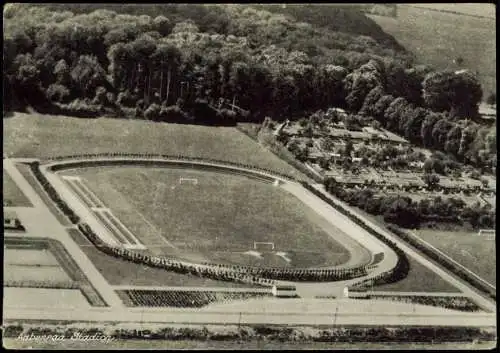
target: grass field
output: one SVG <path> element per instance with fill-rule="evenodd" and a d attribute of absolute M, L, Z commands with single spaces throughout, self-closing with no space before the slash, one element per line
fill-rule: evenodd
<path fill-rule="evenodd" d="M 17 307 L 29 307 L 39 309 L 45 307 L 52 308 L 89 307 L 89 304 L 85 297 L 79 289 L 74 289 L 29 288 L 4 287 L 3 291 L 4 303 L 4 307 L 14 308 Z"/>
<path fill-rule="evenodd" d="M 408 291 L 423 292 L 461 292 L 439 276 L 439 275 L 428 269 L 412 258 L 413 257 L 408 256 L 410 264 L 410 271 L 408 275 L 405 279 L 394 283 L 382 285 L 373 288 L 374 290 L 383 291 L 397 291 L 404 292 Z M 375 217 L 356 207 L 351 207 L 354 209 L 360 214 L 374 223 L 386 231 L 390 232 L 385 226 L 382 216 Z"/>
<path fill-rule="evenodd" d="M 157 250 L 161 248 L 166 254 L 197 261 L 208 261 L 261 266 L 286 266 L 299 267 L 337 265 L 347 262 L 349 255 L 347 250 L 311 221 L 310 210 L 297 199 L 280 188 L 241 176 L 189 169 L 120 167 L 78 169 L 66 172 L 77 174 L 84 178 L 86 183 L 125 225 L 146 245 Z M 262 259 L 245 253 L 253 249 L 255 242 L 273 242 L 276 249 L 261 248 Z M 197 185 L 188 182 L 178 183 L 181 178 L 197 178 Z M 286 256 L 291 262 L 279 256 L 275 252 L 286 252 Z"/>
<path fill-rule="evenodd" d="M 444 280 L 438 275 L 421 264 L 412 258 L 408 256 L 410 264 L 410 271 L 407 277 L 400 281 L 388 284 L 380 285 L 373 288 L 374 291 L 383 291 L 406 292 L 451 292 L 449 293 L 460 292 L 459 290 Z"/>
<path fill-rule="evenodd" d="M 51 283 L 55 286 L 64 286 L 65 283 L 72 283 L 71 279 L 58 262 L 49 250 L 25 249 L 17 249 L 6 246 L 4 249 L 4 283 L 19 283 L 23 286 L 29 286 L 35 283 L 43 283 L 50 287 Z"/>
<path fill-rule="evenodd" d="M 496 28 L 494 20 L 434 11 L 429 9 L 416 8 L 407 6 L 398 6 L 398 14 L 396 18 L 372 15 L 366 15 L 378 23 L 384 31 L 395 37 L 395 39 L 407 49 L 415 54 L 418 61 L 423 64 L 429 64 L 438 69 L 461 69 L 465 68 L 479 72 L 479 77 L 482 84 L 484 93 L 483 97 L 487 97 L 489 93 L 496 92 Z M 460 67 L 452 62 L 458 57 L 462 57 L 464 61 Z"/>
<path fill-rule="evenodd" d="M 108 118 L 88 119 L 56 116 L 15 113 L 13 117 L 4 118 L 4 153 L 14 157 L 40 157 L 89 153 L 119 152 L 140 153 L 153 153 L 202 157 L 249 164 L 299 176 L 299 172 L 245 135 L 232 127 L 216 127 L 158 123 L 140 120 L 112 119 Z"/>
<path fill-rule="evenodd" d="M 105 254 L 98 250 L 85 236 L 75 229 L 68 229 L 68 233 L 92 262 L 96 268 L 111 285 L 126 285 L 149 286 L 181 286 L 204 287 L 251 287 L 251 285 L 220 281 L 180 274 L 131 262 L 118 259 Z"/>
<path fill-rule="evenodd" d="M 474 236 L 478 233 L 464 232 L 448 232 L 428 230 L 419 230 L 416 234 L 421 238 L 434 246 L 452 258 L 456 261 L 492 284 L 496 286 L 496 255 L 495 242 L 494 238 Z"/>
<path fill-rule="evenodd" d="M 32 207 L 32 205 L 26 196 L 22 192 L 11 178 L 7 172 L 3 171 L 3 202 L 4 206 L 23 207 Z"/>

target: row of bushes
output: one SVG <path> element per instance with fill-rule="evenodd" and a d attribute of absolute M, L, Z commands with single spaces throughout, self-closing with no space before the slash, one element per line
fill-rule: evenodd
<path fill-rule="evenodd" d="M 26 324 L 13 323 L 5 325 L 4 336 L 14 338 L 46 335 L 70 338 L 76 333 L 85 336 L 93 336 L 124 340 L 129 339 L 188 340 L 246 341 L 261 340 L 271 341 L 336 342 L 417 342 L 421 343 L 456 342 L 471 342 L 476 341 L 491 342 L 496 340 L 496 333 L 494 329 L 488 328 L 464 327 L 414 327 L 410 326 L 388 327 L 367 327 L 339 326 L 326 329 L 263 325 L 251 325 L 197 326 L 164 326 L 138 329 L 132 328 L 128 325 L 113 325 L 92 327 L 74 324 L 70 326 L 58 325 L 45 325 L 41 327 L 34 324 Z"/>
<path fill-rule="evenodd" d="M 379 233 L 367 225 L 363 220 L 353 213 L 335 203 L 328 197 L 308 183 L 302 181 L 302 185 L 308 190 L 326 202 L 338 211 L 346 216 L 355 223 L 384 243 L 395 252 L 398 258 L 396 266 L 388 272 L 382 273 L 375 277 L 365 281 L 371 281 L 375 284 L 393 283 L 405 278 L 407 276 L 410 269 L 410 265 L 407 257 L 403 250 L 402 250 L 392 241 L 383 235 Z"/>
<path fill-rule="evenodd" d="M 454 263 L 420 241 L 417 238 L 410 235 L 396 226 L 391 225 L 387 225 L 389 230 L 417 249 L 442 266 L 481 291 L 487 294 L 488 296 L 496 301 L 496 291 L 488 286 Z"/>
<path fill-rule="evenodd" d="M 184 263 L 179 261 L 135 252 L 122 248 L 111 246 L 101 241 L 101 240 L 87 224 L 81 223 L 77 226 L 83 234 L 100 250 L 106 254 L 130 261 L 147 265 L 153 267 L 157 267 L 178 273 L 185 274 L 190 274 L 216 280 L 268 285 L 273 285 L 273 280 L 300 281 L 333 281 L 346 280 L 363 276 L 367 274 L 365 266 L 349 269 L 331 269 L 323 270 L 311 269 L 261 268 L 257 267 L 226 265 Z"/>
<path fill-rule="evenodd" d="M 152 158 L 170 159 L 183 160 L 197 162 L 205 162 L 229 165 L 241 168 L 252 169 L 280 177 L 290 180 L 295 180 L 295 178 L 287 174 L 266 168 L 257 167 L 249 164 L 233 162 L 209 158 L 200 158 L 181 155 L 169 155 L 149 153 L 148 154 L 132 153 L 112 153 L 110 152 L 106 153 L 83 154 L 66 156 L 49 157 L 48 159 L 55 160 L 78 159 L 97 158 L 120 157 L 145 158 Z"/>
<path fill-rule="evenodd" d="M 3 282 L 4 287 L 10 287 L 33 288 L 40 288 L 63 289 L 79 289 L 78 283 L 70 280 L 65 281 L 43 280 L 22 280 L 24 279 L 18 280 L 8 279 Z"/>
<path fill-rule="evenodd" d="M 272 296 L 270 292 L 266 293 L 246 292 L 230 292 L 208 291 L 198 291 L 154 290 L 126 290 L 122 293 L 128 298 L 129 306 L 164 307 L 180 307 L 184 308 L 188 307 L 199 308 L 214 303 L 222 303 L 237 300 L 242 300 Z"/>
<path fill-rule="evenodd" d="M 78 228 L 98 249 L 108 255 L 123 259 L 137 263 L 144 264 L 151 267 L 156 267 L 182 274 L 189 274 L 221 281 L 229 281 L 245 283 L 273 285 L 271 283 L 265 282 L 261 279 L 253 276 L 217 268 L 195 264 L 187 263 L 171 259 L 134 252 L 127 249 L 111 246 L 103 242 L 86 223 L 79 223 Z"/>
<path fill-rule="evenodd" d="M 72 209 L 68 206 L 66 202 L 62 200 L 57 192 L 49 182 L 40 170 L 39 166 L 39 162 L 33 162 L 29 164 L 31 170 L 51 199 L 55 202 L 58 207 L 70 220 L 73 224 L 77 224 L 80 220 L 79 216 L 76 215 Z"/>
<path fill-rule="evenodd" d="M 467 312 L 476 312 L 482 310 L 479 306 L 466 297 L 456 296 L 414 296 L 416 295 L 409 296 L 395 295 L 391 296 L 381 295 L 367 295 L 358 299 L 374 299 L 396 301 L 415 304 L 419 304 L 438 307 L 442 307 L 448 309 L 457 310 Z"/>

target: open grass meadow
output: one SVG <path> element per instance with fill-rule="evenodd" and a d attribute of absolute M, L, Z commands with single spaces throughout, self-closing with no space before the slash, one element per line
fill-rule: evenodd
<path fill-rule="evenodd" d="M 448 283 L 437 274 L 432 271 L 409 256 L 408 257 L 410 265 L 410 270 L 407 277 L 397 282 L 393 283 L 376 286 L 372 290 L 377 291 L 412 292 L 448 292 L 450 293 L 459 292 L 461 291 Z"/>
<path fill-rule="evenodd" d="M 237 175 L 189 169 L 127 167 L 95 167 L 64 172 L 78 174 L 111 211 L 151 250 L 194 261 L 222 262 L 242 265 L 296 267 L 339 265 L 348 261 L 349 252 L 321 228 L 312 221 L 309 209 L 299 200 L 279 187 Z M 273 242 L 275 249 L 268 245 L 259 245 L 260 258 L 248 252 L 254 250 L 254 242 Z M 197 184 L 187 180 L 180 183 L 180 178 L 197 179 Z"/>
<path fill-rule="evenodd" d="M 394 283 L 386 284 L 374 287 L 374 291 L 378 291 L 423 292 L 459 292 L 461 291 L 448 283 L 437 274 L 415 260 L 411 257 L 407 255 L 410 265 L 410 271 L 408 275 L 405 279 Z M 382 216 L 373 216 L 356 207 L 352 207 L 357 212 L 383 229 L 390 232 L 386 227 L 384 222 Z"/>
<path fill-rule="evenodd" d="M 3 171 L 3 202 L 4 206 L 21 207 L 32 207 L 32 205 L 26 196 L 22 192 L 17 185 L 11 178 L 7 172 Z"/>
<path fill-rule="evenodd" d="M 398 5 L 398 12 L 396 18 L 366 14 L 372 19 L 386 32 L 394 37 L 404 47 L 415 54 L 418 62 L 431 65 L 438 69 L 469 69 L 473 71 L 478 71 L 480 80 L 483 86 L 484 98 L 491 92 L 496 92 L 496 31 L 495 20 L 490 18 L 480 18 L 402 5 Z M 463 58 L 463 63 L 460 67 L 452 61 L 459 57 Z M 445 4 L 455 8 L 454 11 L 461 11 L 457 4 Z"/>
<path fill-rule="evenodd" d="M 189 275 L 179 274 L 162 269 L 149 267 L 144 265 L 122 260 L 105 254 L 97 249 L 83 234 L 76 229 L 68 229 L 68 233 L 92 262 L 96 268 L 111 285 L 162 286 L 213 287 L 253 287 L 250 285 L 231 282 L 218 281 Z"/>
<path fill-rule="evenodd" d="M 423 229 L 416 232 L 417 236 L 423 239 L 443 252 L 459 263 L 467 268 L 490 283 L 496 286 L 496 249 L 495 238 L 487 236 L 477 236 L 477 233 L 469 232 L 450 232 L 430 230 Z"/>
<path fill-rule="evenodd" d="M 4 119 L 4 153 L 12 157 L 43 157 L 90 153 L 120 152 L 137 153 L 153 153 L 217 159 L 226 161 L 244 163 L 301 177 L 299 172 L 245 135 L 233 127 L 219 127 L 158 123 L 141 120 L 113 119 L 109 118 L 88 119 L 34 114 L 14 113 L 12 117 Z"/>

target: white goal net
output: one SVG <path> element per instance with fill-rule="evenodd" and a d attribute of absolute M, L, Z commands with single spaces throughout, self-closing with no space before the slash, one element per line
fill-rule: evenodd
<path fill-rule="evenodd" d="M 480 229 L 477 235 L 480 236 L 491 236 L 495 237 L 495 233 L 496 233 L 495 229 Z"/>
<path fill-rule="evenodd" d="M 274 250 L 275 248 L 274 242 L 254 242 L 254 250 Z"/>
<path fill-rule="evenodd" d="M 198 183 L 198 179 L 196 178 L 190 178 L 182 177 L 180 178 L 179 179 L 179 184 L 184 184 L 188 183 L 190 184 L 197 185 Z"/>

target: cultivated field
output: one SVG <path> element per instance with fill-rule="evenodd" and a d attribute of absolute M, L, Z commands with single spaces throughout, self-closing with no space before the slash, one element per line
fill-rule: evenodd
<path fill-rule="evenodd" d="M 467 68 L 478 72 L 484 93 L 483 97 L 487 97 L 489 93 L 496 91 L 496 34 L 495 21 L 491 19 L 479 18 L 405 6 L 398 6 L 398 12 L 397 19 L 383 16 L 367 15 L 379 24 L 384 31 L 395 37 L 395 39 L 411 52 L 415 53 L 417 60 L 422 63 L 429 64 L 440 69 L 458 69 Z M 464 61 L 460 67 L 452 62 L 458 57 L 462 57 Z"/>
<path fill-rule="evenodd" d="M 73 286 L 73 282 L 48 249 L 17 249 L 4 246 L 4 286 L 15 287 L 40 287 L 67 288 Z"/>
<path fill-rule="evenodd" d="M 80 290 L 74 289 L 30 288 L 4 287 L 3 292 L 4 301 L 3 303 L 4 307 L 15 308 L 20 307 L 41 308 L 46 307 L 53 308 L 90 307 L 88 302 Z"/>
<path fill-rule="evenodd" d="M 32 114 L 15 113 L 13 117 L 4 119 L 4 153 L 14 157 L 44 157 L 88 153 L 123 152 L 134 153 L 152 153 L 210 158 L 253 165 L 299 176 L 299 172 L 233 127 L 216 127 L 157 123 L 140 120 L 130 120 L 103 118 L 89 119 Z"/>
<path fill-rule="evenodd" d="M 4 206 L 23 207 L 33 207 L 28 199 L 22 192 L 11 178 L 7 172 L 3 171 L 3 202 Z"/>
<path fill-rule="evenodd" d="M 31 291 L 22 292 L 23 289 L 48 289 L 40 295 L 50 296 L 50 290 L 57 289 L 62 291 L 55 296 L 62 295 L 68 290 L 67 300 L 63 300 L 63 306 L 71 302 L 70 298 L 75 298 L 75 306 L 81 305 L 80 298 L 94 306 L 106 306 L 103 300 L 63 245 L 56 240 L 44 238 L 20 238 L 6 237 L 4 241 L 4 287 L 10 288 L 11 297 L 10 303 L 16 303 L 15 297 L 12 293 L 18 293 L 12 289 L 20 289 L 20 293 L 25 293 L 29 296 L 36 296 L 36 291 Z M 23 298 L 21 295 L 18 299 L 21 306 Z"/>
<path fill-rule="evenodd" d="M 96 268 L 111 285 L 161 286 L 181 286 L 204 287 L 252 287 L 248 284 L 240 284 L 232 282 L 217 281 L 205 278 L 197 277 L 190 275 L 179 274 L 162 269 L 149 267 L 144 265 L 115 258 L 101 252 L 82 234 L 77 229 L 68 229 L 68 233 L 92 262 Z"/>
<path fill-rule="evenodd" d="M 195 261 L 221 262 L 246 265 L 296 267 L 340 265 L 350 259 L 347 250 L 320 227 L 311 221 L 312 211 L 297 199 L 280 188 L 241 176 L 190 169 L 122 167 L 79 169 L 65 172 L 80 175 L 93 191 L 132 232 L 138 238 L 155 253 L 161 253 Z M 254 250 L 254 242 L 274 242 L 274 250 L 268 245 L 260 245 L 257 249 L 261 256 L 246 252 Z M 188 181 L 180 182 L 180 178 L 195 178 L 198 184 Z"/>
<path fill-rule="evenodd" d="M 466 232 L 450 232 L 427 230 L 420 230 L 415 233 L 421 238 L 434 246 L 452 258 L 459 263 L 494 285 L 496 285 L 496 259 L 495 238 L 487 236 L 476 236 L 478 233 Z"/>

